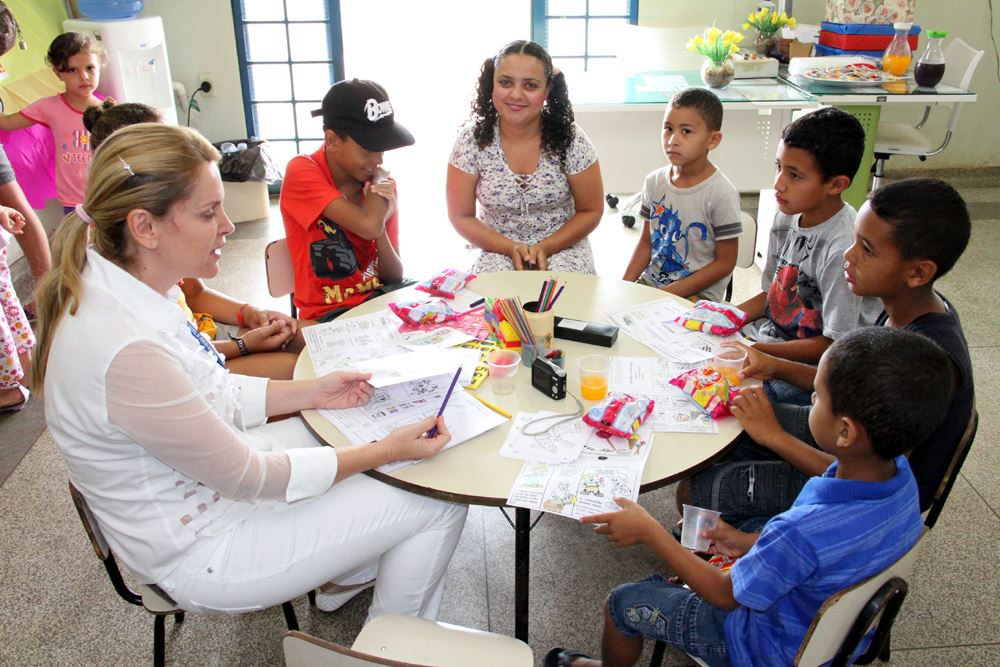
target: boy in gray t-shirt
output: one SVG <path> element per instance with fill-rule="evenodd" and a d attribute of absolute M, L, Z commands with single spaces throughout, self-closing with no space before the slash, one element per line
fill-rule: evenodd
<path fill-rule="evenodd" d="M 697 296 L 715 301 L 722 300 L 727 282 L 735 266 L 738 248 L 738 236 L 742 233 L 738 192 L 731 183 L 708 159 L 709 152 L 721 143 L 722 106 L 716 94 L 704 89 L 692 88 L 683 90 L 672 97 L 665 114 L 661 139 L 669 165 L 646 176 L 639 213 L 645 225 L 623 279 L 643 283 L 683 297 Z"/>

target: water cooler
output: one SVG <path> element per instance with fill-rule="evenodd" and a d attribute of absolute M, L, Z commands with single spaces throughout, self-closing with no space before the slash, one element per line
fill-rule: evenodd
<path fill-rule="evenodd" d="M 162 20 L 156 16 L 105 21 L 67 20 L 63 23 L 64 30 L 92 34 L 102 45 L 108 55 L 108 62 L 102 73 L 98 92 L 121 102 L 140 102 L 159 109 L 166 123 L 176 125 L 177 120 Z"/>

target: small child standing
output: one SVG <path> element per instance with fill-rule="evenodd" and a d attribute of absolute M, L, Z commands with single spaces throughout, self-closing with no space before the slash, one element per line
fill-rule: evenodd
<path fill-rule="evenodd" d="M 559 667 L 632 666 L 641 654 L 644 636 L 662 640 L 712 665 L 791 665 L 814 617 L 828 597 L 887 568 L 912 548 L 922 532 L 917 487 L 904 453 L 934 430 L 943 420 L 949 401 L 940 389 L 951 384 L 951 363 L 941 348 L 921 335 L 897 329 L 867 327 L 842 336 L 824 354 L 819 363 L 809 427 L 819 446 L 837 458 L 822 476 L 810 479 L 790 509 L 767 522 L 759 536 L 742 533 L 725 524 L 705 533 L 716 552 L 739 557 L 729 572 L 723 572 L 679 545 L 664 527 L 638 504 L 623 498 L 615 498 L 624 510 L 585 517 L 581 521 L 596 524 L 596 532 L 620 546 L 644 542 L 691 587 L 670 584 L 658 575 L 614 588 L 606 599 L 600 661 L 561 648 L 550 651 L 544 664 Z"/>
<path fill-rule="evenodd" d="M 24 385 L 25 369 L 30 367 L 30 351 L 35 342 L 28 320 L 14 290 L 7 262 L 7 235 L 20 233 L 26 222 L 24 216 L 14 209 L 0 205 L 0 412 L 19 411 L 26 405 L 30 393 Z"/>
<path fill-rule="evenodd" d="M 645 225 L 623 278 L 627 281 L 637 281 L 683 297 L 697 296 L 714 301 L 722 301 L 728 279 L 735 267 L 738 251 L 738 236 L 742 233 L 738 192 L 729 180 L 708 160 L 709 152 L 721 144 L 723 109 L 721 102 L 713 92 L 699 88 L 688 88 L 672 96 L 665 113 L 661 138 L 668 165 L 646 176 L 639 213 Z"/>
<path fill-rule="evenodd" d="M 0 129 L 13 130 L 25 128 L 37 123 L 44 125 L 51 130 L 55 147 L 56 163 L 55 167 L 57 192 L 61 203 L 66 211 L 82 202 L 87 180 L 87 172 L 92 153 L 89 133 L 83 125 L 83 112 L 88 108 L 102 103 L 94 94 L 100 79 L 100 70 L 107 58 L 93 37 L 81 33 L 69 32 L 57 36 L 50 45 L 46 59 L 65 86 L 65 93 L 39 99 L 15 114 L 0 114 Z"/>

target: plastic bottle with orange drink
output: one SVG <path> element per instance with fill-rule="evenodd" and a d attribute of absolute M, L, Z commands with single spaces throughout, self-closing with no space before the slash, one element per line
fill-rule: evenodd
<path fill-rule="evenodd" d="M 903 76 L 909 68 L 912 58 L 912 53 L 908 41 L 909 32 L 912 24 L 903 22 L 893 23 L 895 33 L 882 58 L 882 68 L 885 72 L 897 76 Z"/>

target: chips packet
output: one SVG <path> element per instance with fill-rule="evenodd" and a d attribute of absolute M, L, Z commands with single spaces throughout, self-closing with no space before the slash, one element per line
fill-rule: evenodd
<path fill-rule="evenodd" d="M 716 419 L 731 414 L 730 409 L 733 397 L 737 394 L 738 390 L 730 385 L 727 379 L 715 369 L 704 367 L 700 367 L 686 371 L 669 380 L 669 384 L 679 387 L 709 416 Z"/>
<path fill-rule="evenodd" d="M 737 333 L 748 320 L 746 313 L 732 305 L 705 300 L 699 300 L 691 309 L 675 319 L 677 323 L 688 329 L 705 332 L 722 336 Z"/>
<path fill-rule="evenodd" d="M 651 413 L 654 407 L 654 400 L 646 398 L 639 398 L 623 393 L 613 393 L 603 402 L 592 407 L 582 418 L 584 422 L 595 428 L 598 436 L 605 438 L 612 436 L 626 437 L 630 438 L 635 435 L 639 427 Z"/>
<path fill-rule="evenodd" d="M 459 314 L 452 310 L 450 306 L 440 298 L 433 298 L 429 300 L 398 303 L 389 303 L 389 309 L 406 324 L 417 325 L 443 323 L 457 318 Z"/>
<path fill-rule="evenodd" d="M 428 280 L 415 285 L 415 289 L 426 292 L 434 296 L 452 299 L 454 299 L 457 292 L 461 291 L 472 279 L 476 278 L 476 274 L 450 269 L 446 269 Z"/>

